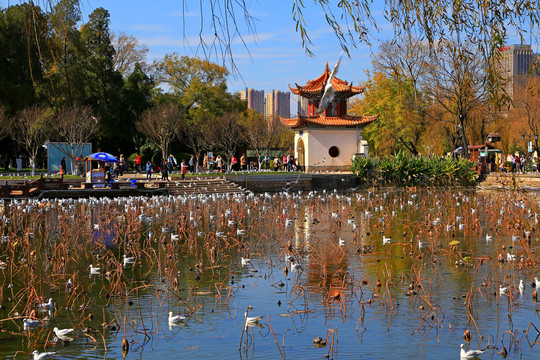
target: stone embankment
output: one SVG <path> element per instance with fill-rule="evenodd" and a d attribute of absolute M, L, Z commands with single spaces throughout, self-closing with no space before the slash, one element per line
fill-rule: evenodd
<path fill-rule="evenodd" d="M 296 174 L 279 174 L 273 175 L 263 174 L 265 175 L 249 174 L 227 175 L 226 179 L 250 191 L 260 193 L 260 192 L 303 191 L 323 190 L 332 191 L 334 190 L 341 191 L 349 190 L 357 186 L 357 176 L 351 173 L 300 173 Z"/>
<path fill-rule="evenodd" d="M 487 175 L 485 179 L 478 185 L 478 188 L 483 189 L 495 189 L 518 190 L 540 191 L 540 174 L 527 174 L 505 173 L 493 173 Z"/>

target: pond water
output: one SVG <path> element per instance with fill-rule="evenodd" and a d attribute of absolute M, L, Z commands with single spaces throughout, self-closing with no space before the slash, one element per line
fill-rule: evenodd
<path fill-rule="evenodd" d="M 28 359 L 34 350 L 52 352 L 55 359 L 147 358 L 248 359 L 313 358 L 358 359 L 426 358 L 459 359 L 466 329 L 470 332 L 469 348 L 486 350 L 479 358 L 500 358 L 503 343 L 509 359 L 538 359 L 540 327 L 539 306 L 533 296 L 535 277 L 539 277 L 538 199 L 530 194 L 497 192 L 485 193 L 457 189 L 408 191 L 388 190 L 339 193 L 328 192 L 40 201 L 29 200 L 6 202 L 0 210 L 0 358 Z M 58 339 L 52 329 L 74 329 L 68 342 Z M 186 317 L 182 321 L 169 322 L 169 312 Z M 53 298 L 53 308 L 41 310 L 38 304 L 45 302 Z M 259 321 L 245 325 L 246 310 L 249 317 L 261 316 Z M 36 326 L 24 327 L 23 319 L 39 320 Z M 97 274 L 91 276 L 90 265 L 100 268 Z M 123 338 L 130 346 L 123 355 Z M 320 336 L 327 345 L 313 343 Z"/>

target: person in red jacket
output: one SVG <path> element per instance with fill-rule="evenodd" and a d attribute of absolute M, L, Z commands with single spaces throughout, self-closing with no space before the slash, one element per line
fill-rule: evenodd
<path fill-rule="evenodd" d="M 141 171 L 141 155 L 139 154 L 137 154 L 135 161 L 137 172 L 138 173 L 142 172 Z"/>
<path fill-rule="evenodd" d="M 183 159 L 180 166 L 181 168 L 182 180 L 185 180 L 185 176 L 187 172 L 187 170 L 189 166 L 186 164 L 184 159 Z"/>
<path fill-rule="evenodd" d="M 233 155 L 231 159 L 231 170 L 238 171 L 237 164 L 238 166 L 238 161 L 236 157 Z"/>

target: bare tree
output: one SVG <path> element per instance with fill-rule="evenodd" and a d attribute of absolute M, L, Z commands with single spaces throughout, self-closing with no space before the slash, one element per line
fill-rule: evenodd
<path fill-rule="evenodd" d="M 211 125 L 211 115 L 204 109 L 197 107 L 194 112 L 192 110 L 189 120 L 185 119 L 179 137 L 193 152 L 195 156 L 197 165 L 199 163 L 200 157 L 202 152 L 209 149 L 211 146 L 209 139 L 208 132 Z M 195 169 L 198 171 L 198 165 Z"/>
<path fill-rule="evenodd" d="M 4 105 L 0 105 L 0 140 L 7 136 L 9 134 L 10 120 L 10 119 L 6 113 Z"/>
<path fill-rule="evenodd" d="M 386 41 L 381 44 L 378 52 L 374 57 L 373 63 L 375 70 L 380 71 L 388 77 L 395 80 L 398 84 L 403 85 L 404 80 L 412 82 L 414 93 L 414 106 L 416 111 L 419 112 L 420 105 L 418 101 L 421 82 L 421 78 L 426 74 L 426 63 L 429 58 L 429 48 L 427 44 L 414 37 L 409 33 L 392 41 Z"/>
<path fill-rule="evenodd" d="M 59 142 L 51 142 L 50 145 L 54 146 L 62 153 L 69 157 L 70 161 L 71 173 L 76 174 L 78 169 L 74 166 L 76 157 L 81 156 L 85 144 L 89 142 L 95 131 L 98 120 L 93 114 L 92 109 L 88 106 L 74 106 L 60 109 L 51 122 L 51 138 Z"/>
<path fill-rule="evenodd" d="M 249 108 L 246 115 L 242 117 L 245 121 L 243 125 L 244 128 L 245 138 L 249 147 L 253 150 L 259 162 L 262 156 L 262 155 L 267 153 L 272 146 L 276 145 L 279 133 L 278 131 L 279 121 L 277 118 L 273 117 L 266 119 L 260 114 Z"/>
<path fill-rule="evenodd" d="M 432 52 L 431 63 L 426 79 L 425 88 L 430 98 L 442 111 L 443 116 L 445 112 L 449 117 L 441 116 L 440 120 L 447 121 L 453 124 L 461 143 L 463 157 L 468 158 L 468 143 L 466 135 L 467 122 L 474 109 L 485 104 L 488 99 L 488 93 L 486 65 L 482 57 L 477 54 L 471 47 L 446 42 L 440 44 L 436 52 Z"/>
<path fill-rule="evenodd" d="M 36 158 L 39 150 L 43 145 L 47 139 L 48 135 L 48 119 L 52 115 L 48 106 L 36 104 L 19 112 L 16 117 L 13 117 L 10 126 L 10 130 L 12 138 L 23 147 L 28 152 L 31 168 L 31 175 L 35 176 Z"/>
<path fill-rule="evenodd" d="M 209 130 L 209 140 L 211 145 L 218 150 L 222 150 L 225 154 L 226 161 L 228 165 L 231 158 L 236 152 L 238 146 L 242 143 L 244 134 L 244 129 L 239 120 L 243 115 L 236 112 L 227 113 L 217 118 Z"/>
<path fill-rule="evenodd" d="M 517 118 L 521 121 L 523 125 L 521 128 L 529 137 L 531 140 L 534 136 L 534 150 L 538 152 L 538 135 L 540 135 L 540 78 L 533 76 L 529 76 L 520 83 L 525 84 L 515 93 L 511 114 L 515 114 Z"/>
<path fill-rule="evenodd" d="M 136 124 L 137 129 L 152 143 L 159 147 L 162 152 L 162 159 L 166 159 L 169 151 L 170 144 L 177 136 L 182 125 L 182 117 L 179 108 L 173 104 L 160 104 L 153 108 L 147 110 L 142 114 L 141 118 Z"/>
<path fill-rule="evenodd" d="M 117 35 L 111 32 L 111 42 L 115 50 L 115 53 L 113 58 L 114 68 L 124 74 L 132 71 L 134 66 L 136 63 L 145 64 L 146 56 L 149 50 L 147 46 L 143 44 L 139 44 L 138 40 L 133 36 L 121 32 Z"/>

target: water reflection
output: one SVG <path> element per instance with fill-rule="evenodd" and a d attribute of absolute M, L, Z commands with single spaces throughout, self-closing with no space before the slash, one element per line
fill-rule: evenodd
<path fill-rule="evenodd" d="M 14 202 L 1 208 L 0 217 L 2 234 L 0 279 L 2 356 L 12 357 L 17 351 L 50 350 L 55 346 L 59 357 L 121 357 L 123 337 L 130 339 L 130 356 L 166 356 L 175 350 L 175 355 L 200 358 L 262 358 L 291 357 L 310 358 L 328 356 L 357 358 L 359 353 L 368 358 L 415 357 L 457 358 L 464 330 L 470 330 L 472 348 L 498 346 L 505 340 L 509 358 L 533 357 L 540 321 L 537 304 L 533 298 L 538 270 L 537 199 L 519 194 L 496 193 L 478 194 L 471 191 L 388 191 L 347 194 L 323 193 L 232 196 L 198 196 L 38 202 Z M 63 342 L 52 343 L 54 327 L 74 330 L 70 347 Z M 41 314 L 38 304 L 47 304 L 51 297 L 56 305 Z M 326 339 L 327 347 L 313 347 L 313 338 Z M 261 316 L 244 328 L 246 316 Z M 171 316 L 182 316 L 182 320 L 171 321 Z M 92 268 L 101 268 L 92 277 Z"/>

